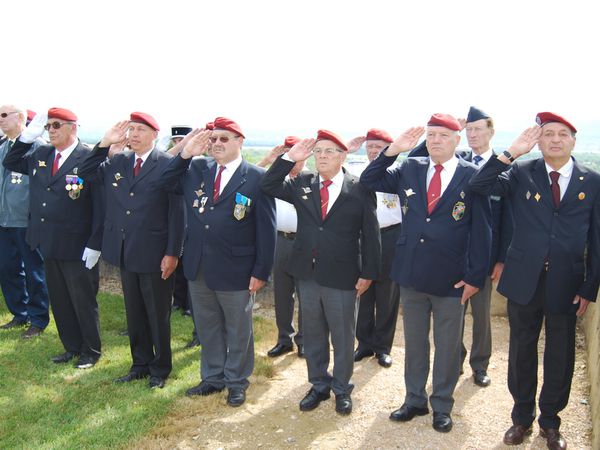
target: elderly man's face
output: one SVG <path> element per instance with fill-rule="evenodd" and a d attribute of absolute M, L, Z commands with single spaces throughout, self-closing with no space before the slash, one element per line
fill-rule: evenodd
<path fill-rule="evenodd" d="M 241 155 L 241 150 L 243 142 L 243 138 L 236 134 L 227 130 L 216 129 L 211 132 L 209 151 L 211 155 L 219 165 L 223 165 L 233 161 Z"/>
<path fill-rule="evenodd" d="M 545 160 L 557 160 L 566 162 L 570 157 L 576 142 L 576 138 L 572 134 L 570 129 L 566 125 L 556 122 L 544 125 L 542 129 L 542 134 L 538 141 L 538 146 L 543 155 Z"/>
<path fill-rule="evenodd" d="M 128 130 L 128 140 L 129 146 L 135 153 L 145 153 L 153 147 L 154 141 L 157 137 L 157 131 L 150 127 L 144 124 L 135 122 L 130 122 Z"/>
<path fill-rule="evenodd" d="M 320 175 L 329 179 L 336 175 L 340 171 L 347 154 L 337 146 L 333 141 L 327 140 L 319 140 L 316 144 L 313 150 L 316 168 Z"/>
<path fill-rule="evenodd" d="M 49 118 L 47 123 L 53 125 L 49 127 L 48 132 L 50 142 L 57 150 L 63 150 L 72 145 L 76 138 L 77 132 L 77 124 L 72 122 L 65 121 L 61 119 Z M 57 130 L 54 125 L 57 121 L 61 125 Z"/>
<path fill-rule="evenodd" d="M 457 132 L 441 126 L 427 126 L 426 143 L 427 147 L 431 159 L 436 163 L 443 163 L 454 157 L 454 152 L 460 141 L 460 137 Z"/>
<path fill-rule="evenodd" d="M 380 154 L 383 149 L 389 145 L 389 143 L 385 141 L 381 140 L 366 140 L 366 148 L 367 156 L 369 161 L 373 161 Z"/>
<path fill-rule="evenodd" d="M 19 134 L 23 127 L 24 117 L 25 117 L 24 112 L 17 110 L 14 106 L 10 105 L 4 105 L 0 107 L 0 128 L 4 133 L 8 135 Z"/>
<path fill-rule="evenodd" d="M 488 149 L 490 141 L 494 134 L 494 129 L 489 127 L 486 118 L 475 121 L 466 124 L 465 130 L 469 147 L 474 150 L 483 149 Z"/>

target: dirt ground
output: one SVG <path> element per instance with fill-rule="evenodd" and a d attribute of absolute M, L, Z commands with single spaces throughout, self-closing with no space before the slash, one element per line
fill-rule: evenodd
<path fill-rule="evenodd" d="M 336 414 L 333 396 L 312 412 L 301 412 L 298 408 L 299 401 L 309 389 L 305 361 L 290 353 L 275 360 L 276 374 L 271 380 L 252 378 L 245 405 L 239 408 L 226 407 L 224 393 L 215 396 L 190 399 L 182 398 L 162 425 L 149 436 L 136 443 L 135 448 L 176 449 L 462 449 L 492 449 L 509 448 L 502 443 L 503 433 L 511 425 L 510 414 L 512 403 L 506 384 L 508 353 L 508 320 L 504 317 L 492 317 L 493 354 L 488 372 L 493 382 L 487 389 L 475 386 L 468 366 L 459 380 L 455 393 L 455 404 L 453 412 L 454 429 L 445 435 L 434 431 L 431 425 L 431 415 L 416 418 L 407 423 L 395 423 L 388 419 L 389 414 L 404 402 L 403 365 L 404 352 L 402 322 L 400 316 L 392 355 L 395 364 L 389 369 L 380 368 L 375 359 L 366 359 L 356 364 L 353 379 L 355 386 L 353 394 L 354 409 L 351 415 L 342 417 Z M 583 335 L 578 333 L 576 367 L 569 404 L 562 414 L 563 422 L 561 428 L 570 449 L 590 449 L 591 417 L 589 403 L 589 385 L 586 368 Z M 517 449 L 545 449 L 545 441 L 539 436 L 536 423 L 533 434 Z M 273 318 L 273 309 L 263 306 L 256 313 Z M 266 342 L 255 350 L 263 355 L 274 342 Z M 470 342 L 471 317 L 467 314 L 466 342 Z"/>

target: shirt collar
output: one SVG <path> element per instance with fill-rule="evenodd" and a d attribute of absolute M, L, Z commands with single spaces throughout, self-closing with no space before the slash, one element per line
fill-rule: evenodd
<path fill-rule="evenodd" d="M 137 159 L 141 158 L 142 160 L 142 164 L 145 163 L 145 162 L 154 148 L 154 147 L 152 148 L 143 154 L 141 155 L 134 154 L 134 162 L 137 162 Z"/>
<path fill-rule="evenodd" d="M 569 158 L 568 162 L 563 165 L 557 172 L 559 172 L 561 176 L 565 177 L 566 178 L 570 178 L 574 166 L 572 158 Z M 545 162 L 545 166 L 548 174 L 551 174 L 549 173 L 555 170 L 551 167 Z"/>
<path fill-rule="evenodd" d="M 338 173 L 333 177 L 331 179 L 332 183 L 337 186 L 342 186 L 344 177 L 344 174 L 342 169 L 340 169 Z M 320 174 L 319 178 L 321 184 L 324 180 L 323 178 Z"/>
<path fill-rule="evenodd" d="M 490 148 L 485 152 L 479 155 L 482 159 L 482 163 L 479 164 L 481 165 L 487 162 L 491 157 L 494 154 L 492 148 Z M 474 152 L 473 153 L 473 158 L 478 155 Z"/>
<path fill-rule="evenodd" d="M 61 157 L 63 161 L 66 160 L 77 146 L 79 144 L 79 140 L 77 138 L 74 143 L 65 149 L 61 151 L 60 150 Z M 59 152 L 55 147 L 55 156 Z"/>
<path fill-rule="evenodd" d="M 223 164 L 227 170 L 228 171 L 232 173 L 240 166 L 242 162 L 243 157 L 242 159 L 241 153 L 235 160 L 228 162 L 230 163 Z M 220 165 L 222 164 L 217 164 L 217 169 Z"/>
<path fill-rule="evenodd" d="M 448 172 L 453 171 L 455 171 L 458 164 L 458 157 L 454 156 L 447 161 L 442 164 L 444 170 Z M 433 171 L 436 164 L 433 160 L 430 159 L 428 171 Z"/>

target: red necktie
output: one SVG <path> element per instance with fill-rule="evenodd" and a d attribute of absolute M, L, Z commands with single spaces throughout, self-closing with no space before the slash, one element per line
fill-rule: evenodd
<path fill-rule="evenodd" d="M 137 177 L 141 169 L 142 164 L 142 160 L 141 158 L 137 158 L 136 161 L 136 165 L 134 166 L 133 173 L 134 177 Z"/>
<path fill-rule="evenodd" d="M 558 180 L 560 176 L 560 173 L 556 171 L 550 171 L 549 175 L 551 179 L 551 188 L 553 200 L 555 208 L 558 208 L 560 204 L 560 187 L 558 183 Z"/>
<path fill-rule="evenodd" d="M 55 157 L 52 168 L 52 176 L 55 176 L 59 169 L 59 161 L 61 157 L 61 153 L 59 152 L 57 152 L 55 156 Z"/>
<path fill-rule="evenodd" d="M 431 214 L 440 198 L 441 194 L 441 177 L 440 173 L 444 166 L 437 164 L 433 167 L 435 168 L 435 172 L 430 182 L 429 187 L 427 192 L 428 210 L 428 214 Z"/>
<path fill-rule="evenodd" d="M 213 204 L 214 202 L 215 204 L 219 197 L 220 193 L 221 176 L 223 171 L 225 168 L 225 166 L 219 166 L 217 177 L 216 177 L 213 190 Z"/>
<path fill-rule="evenodd" d="M 332 180 L 324 180 L 322 183 L 322 187 L 320 190 L 321 205 L 322 215 L 322 219 L 324 220 L 327 214 L 328 204 L 329 200 L 329 196 L 328 187 L 332 184 Z"/>

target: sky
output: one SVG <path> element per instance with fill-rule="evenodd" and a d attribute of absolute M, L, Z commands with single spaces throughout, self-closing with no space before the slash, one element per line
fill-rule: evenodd
<path fill-rule="evenodd" d="M 537 111 L 555 111 L 577 125 L 600 122 L 599 104 L 597 15 L 590 1 L 523 0 L 498 2 L 472 1 L 312 1 L 136 1 L 10 1 L 1 6 L 3 70 L 0 85 L 0 101 L 40 111 L 56 105 L 76 111 L 83 129 L 103 129 L 137 111 L 151 113 L 164 129 L 177 124 L 200 126 L 220 115 L 236 120 L 249 138 L 266 134 L 311 136 L 320 128 L 331 129 L 348 139 L 372 127 L 385 128 L 394 136 L 411 126 L 424 125 L 432 113 L 442 112 L 465 118 L 470 105 L 478 106 L 494 117 L 497 130 L 519 131 L 533 124 Z"/>

